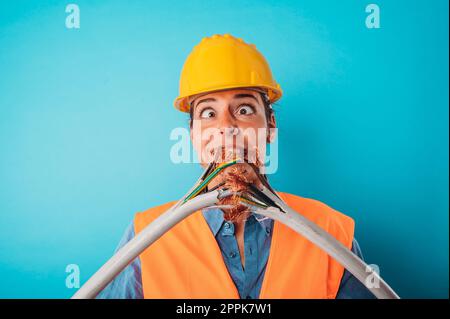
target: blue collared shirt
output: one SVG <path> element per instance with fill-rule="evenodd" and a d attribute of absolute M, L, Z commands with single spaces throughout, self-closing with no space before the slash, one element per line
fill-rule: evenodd
<path fill-rule="evenodd" d="M 242 265 L 233 223 L 225 221 L 221 210 L 216 208 L 202 209 L 202 214 L 207 222 L 220 248 L 226 266 L 241 298 L 258 298 L 261 288 L 269 255 L 274 221 L 252 212 L 245 223 L 244 232 L 245 269 Z M 140 260 L 137 258 L 129 265 L 106 287 L 99 294 L 96 298 L 133 299 L 139 299 L 143 298 Z M 336 299 L 371 299 L 375 298 L 373 294 L 349 272 L 345 269 Z M 116 250 L 116 251 L 134 237 L 134 226 L 131 222 Z M 352 251 L 362 259 L 363 257 L 357 241 L 353 239 Z"/>

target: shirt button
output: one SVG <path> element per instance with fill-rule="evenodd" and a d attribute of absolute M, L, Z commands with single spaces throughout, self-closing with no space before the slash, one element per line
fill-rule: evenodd
<path fill-rule="evenodd" d="M 224 225 L 224 226 L 226 229 L 230 228 L 230 225 L 227 221 Z"/>
<path fill-rule="evenodd" d="M 266 233 L 269 234 L 270 232 L 270 228 L 267 227 L 266 229 Z"/>
<path fill-rule="evenodd" d="M 234 252 L 232 252 L 228 255 L 232 258 L 236 257 L 237 254 Z"/>

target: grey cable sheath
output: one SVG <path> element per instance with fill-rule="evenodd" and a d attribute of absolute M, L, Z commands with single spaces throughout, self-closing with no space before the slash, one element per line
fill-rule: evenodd
<path fill-rule="evenodd" d="M 395 292 L 380 276 L 373 268 L 369 266 L 339 241 L 323 229 L 297 212 L 292 209 L 283 201 L 265 187 L 263 185 L 262 192 L 278 205 L 281 209 L 274 207 L 269 207 L 264 209 L 253 206 L 254 211 L 259 214 L 263 215 L 278 221 L 286 225 L 319 247 L 332 257 L 343 266 L 371 291 L 378 299 L 397 299 L 401 298 Z M 370 285 L 366 283 L 368 276 L 378 285 Z"/>
<path fill-rule="evenodd" d="M 86 299 L 95 298 L 98 293 L 103 289 L 130 263 L 142 252 L 175 225 L 190 215 L 198 210 L 215 204 L 219 199 L 232 195 L 231 191 L 216 190 L 196 197 L 190 200 L 182 205 L 175 208 L 171 208 L 157 218 L 125 245 L 100 268 L 72 297 L 72 299 Z"/>

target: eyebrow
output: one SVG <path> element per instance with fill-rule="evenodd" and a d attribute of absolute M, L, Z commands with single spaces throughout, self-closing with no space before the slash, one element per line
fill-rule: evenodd
<path fill-rule="evenodd" d="M 258 101 L 254 95 L 242 93 L 240 94 L 238 94 L 234 95 L 234 96 L 235 99 L 240 98 L 248 98 L 246 97 L 253 98 L 257 103 Z"/>
<path fill-rule="evenodd" d="M 254 95 L 243 93 L 239 93 L 241 94 L 235 94 L 233 98 L 235 99 L 242 98 L 253 98 L 257 103 L 258 101 Z M 214 98 L 206 98 L 198 101 L 196 105 L 197 107 L 200 103 L 205 102 L 213 102 L 218 101 Z"/>
<path fill-rule="evenodd" d="M 199 100 L 199 101 L 196 105 L 197 107 L 200 103 L 205 102 L 214 102 L 217 100 L 214 98 L 207 98 Z"/>

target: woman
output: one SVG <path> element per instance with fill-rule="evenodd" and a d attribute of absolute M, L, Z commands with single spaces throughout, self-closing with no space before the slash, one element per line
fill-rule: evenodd
<path fill-rule="evenodd" d="M 246 209 L 239 208 L 238 203 L 227 201 L 224 206 L 204 209 L 193 214 L 178 224 L 145 251 L 99 294 L 98 298 L 347 298 L 374 298 L 370 291 L 338 263 L 317 247 L 283 225 Z M 281 87 L 274 81 L 269 65 L 256 47 L 227 34 L 205 38 L 194 49 L 185 62 L 180 78 L 180 95 L 175 101 L 176 108 L 190 114 L 191 140 L 204 168 L 213 160 L 220 162 L 226 161 L 228 155 L 242 157 L 247 161 L 237 168 L 229 167 L 208 185 L 209 189 L 237 183 L 259 184 L 258 173 L 265 177 L 263 164 L 265 160 L 266 144 L 273 141 L 276 131 L 276 121 L 272 104 L 282 97 Z M 286 193 L 277 192 L 288 205 L 326 230 L 361 258 L 361 252 L 354 236 L 354 223 L 351 218 L 318 201 Z M 137 214 L 118 247 L 122 246 L 174 203 L 170 202 Z"/>

